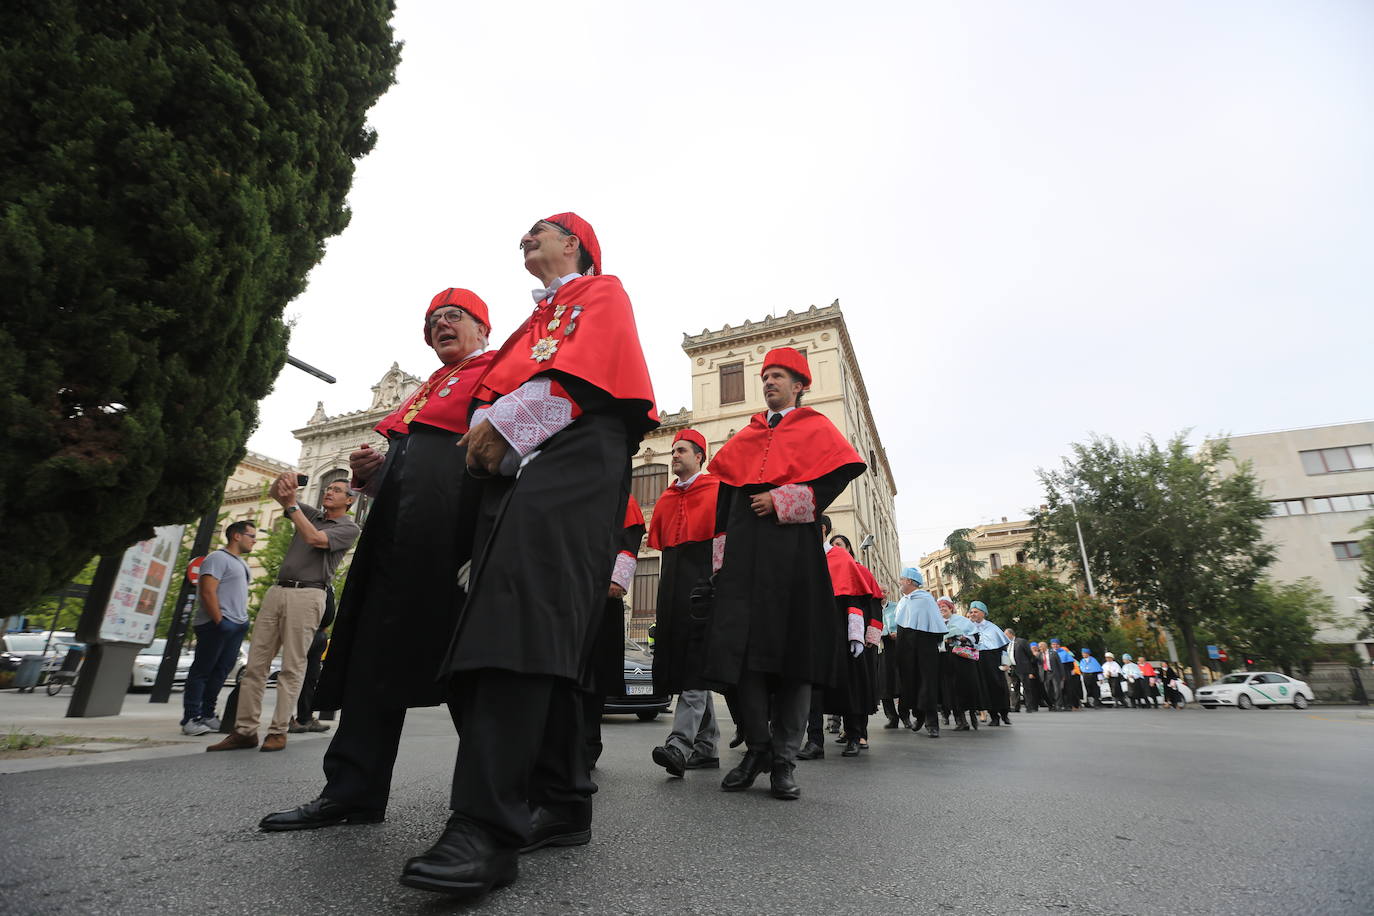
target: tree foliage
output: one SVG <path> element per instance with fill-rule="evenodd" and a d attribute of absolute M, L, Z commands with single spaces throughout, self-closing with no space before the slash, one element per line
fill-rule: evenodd
<path fill-rule="evenodd" d="M 941 568 L 942 575 L 953 580 L 958 584 L 961 594 L 981 580 L 979 571 L 986 566 L 985 562 L 976 559 L 976 549 L 969 537 L 973 530 L 969 528 L 959 528 L 950 533 L 945 540 L 944 545 L 950 552 L 949 558 Z"/>
<path fill-rule="evenodd" d="M 1306 670 L 1315 654 L 1318 626 L 1336 624 L 1333 601 L 1313 579 L 1304 578 L 1295 583 L 1282 583 L 1264 579 L 1248 590 L 1237 595 L 1233 606 L 1224 614 L 1209 621 L 1208 630 L 1216 641 L 1227 648 L 1233 660 L 1247 657 L 1279 668 L 1287 674 Z"/>
<path fill-rule="evenodd" d="M 1220 615 L 1254 587 L 1274 552 L 1263 540 L 1261 522 L 1271 510 L 1248 466 L 1228 467 L 1230 452 L 1225 442 L 1214 442 L 1194 452 L 1180 433 L 1162 446 L 1152 439 L 1135 449 L 1103 437 L 1072 446 L 1072 455 L 1059 471 L 1037 471 L 1046 493 L 1045 506 L 1031 516 L 1036 528 L 1031 552 L 1043 562 L 1066 564 L 1081 572 L 1072 498 L 1076 501 L 1090 567 L 1099 589 L 1128 610 L 1142 614 L 1160 627 L 1175 629 L 1182 636 L 1194 673 L 1203 670 L 1195 636 L 1199 621 Z"/>
<path fill-rule="evenodd" d="M 960 593 L 960 600 L 966 602 L 980 600 L 989 607 L 989 618 L 1004 628 L 1012 627 L 1019 636 L 1033 640 L 1058 638 L 1077 653 L 1078 646 L 1089 646 L 1100 649 L 1113 622 L 1112 607 L 1099 599 L 1075 594 L 1071 587 L 1048 574 L 1019 565 L 1004 566 L 995 574 Z"/>
<path fill-rule="evenodd" d="M 388 0 L 276 0 L 239 4 L 137 0 L 109 3 L 58 1 L 8 4 L 0 16 L 0 285 L 4 298 L 0 348 L 0 607 L 21 608 L 79 571 L 93 552 L 110 553 L 149 535 L 154 525 L 187 521 L 212 506 L 256 422 L 257 406 L 283 364 L 287 332 L 280 316 L 323 253 L 323 240 L 343 230 L 354 162 L 374 145 L 364 114 L 393 80 L 399 49 L 392 38 Z"/>
<path fill-rule="evenodd" d="M 1355 528 L 1355 532 L 1367 532 L 1360 542 L 1362 552 L 1361 569 L 1357 589 L 1365 597 L 1365 603 L 1360 612 L 1364 622 L 1357 637 L 1362 640 L 1374 638 L 1374 516 Z"/>

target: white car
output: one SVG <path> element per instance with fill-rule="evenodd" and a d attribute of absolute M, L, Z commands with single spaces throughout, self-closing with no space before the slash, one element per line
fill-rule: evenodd
<path fill-rule="evenodd" d="M 1115 700 L 1111 692 L 1109 680 L 1104 676 L 1099 676 L 1099 697 L 1104 705 L 1114 705 Z M 1183 705 L 1193 702 L 1194 696 L 1192 689 L 1186 683 L 1180 683 L 1178 689 L 1182 697 Z M 1163 693 L 1157 688 L 1150 688 L 1154 694 L 1163 704 Z M 1129 691 L 1128 686 L 1123 678 L 1122 688 L 1129 705 Z"/>
<path fill-rule="evenodd" d="M 130 691 L 151 690 L 155 683 L 167 643 L 165 637 L 154 640 L 149 646 L 141 650 L 134 663 L 130 681 Z M 182 653 L 178 660 L 172 686 L 184 687 L 194 655 L 183 645 Z"/>
<path fill-rule="evenodd" d="M 1219 682 L 1197 690 L 1197 700 L 1205 708 L 1210 709 L 1216 706 L 1232 706 L 1239 709 L 1285 705 L 1290 705 L 1297 709 L 1305 709 L 1315 695 L 1308 684 L 1276 672 L 1237 672 L 1225 676 Z"/>

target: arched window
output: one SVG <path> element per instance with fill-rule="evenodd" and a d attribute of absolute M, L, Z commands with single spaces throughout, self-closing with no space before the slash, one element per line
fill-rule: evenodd
<path fill-rule="evenodd" d="M 668 466 L 661 464 L 647 464 L 634 468 L 632 475 L 632 494 L 643 510 L 651 507 L 666 488 L 668 483 Z"/>

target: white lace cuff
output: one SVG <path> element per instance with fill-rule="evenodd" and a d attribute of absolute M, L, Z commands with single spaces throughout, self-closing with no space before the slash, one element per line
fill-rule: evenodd
<path fill-rule="evenodd" d="M 814 492 L 809 486 L 802 484 L 788 484 L 772 489 L 774 509 L 779 522 L 785 524 L 815 522 L 816 514 Z"/>
<path fill-rule="evenodd" d="M 864 623 L 863 614 L 852 608 L 847 618 L 848 622 L 847 634 L 849 642 L 862 642 L 864 638 Z"/>
<path fill-rule="evenodd" d="M 712 541 L 712 574 L 717 572 L 722 568 L 725 547 L 726 535 L 723 533 L 715 536 Z"/>
<path fill-rule="evenodd" d="M 550 380 L 542 377 L 533 379 L 474 414 L 474 426 L 480 417 L 491 423 L 519 456 L 523 458 L 573 421 L 573 404 L 569 399 L 553 393 Z"/>
<path fill-rule="evenodd" d="M 632 582 L 636 565 L 636 556 L 622 551 L 616 557 L 611 576 L 611 581 L 628 592 Z"/>

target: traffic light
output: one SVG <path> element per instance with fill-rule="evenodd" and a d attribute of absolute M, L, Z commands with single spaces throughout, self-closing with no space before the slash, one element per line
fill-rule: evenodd
<path fill-rule="evenodd" d="M 1251 669 L 1255 666 L 1255 662 L 1253 658 L 1247 657 L 1245 660 L 1245 664 L 1247 669 Z"/>

